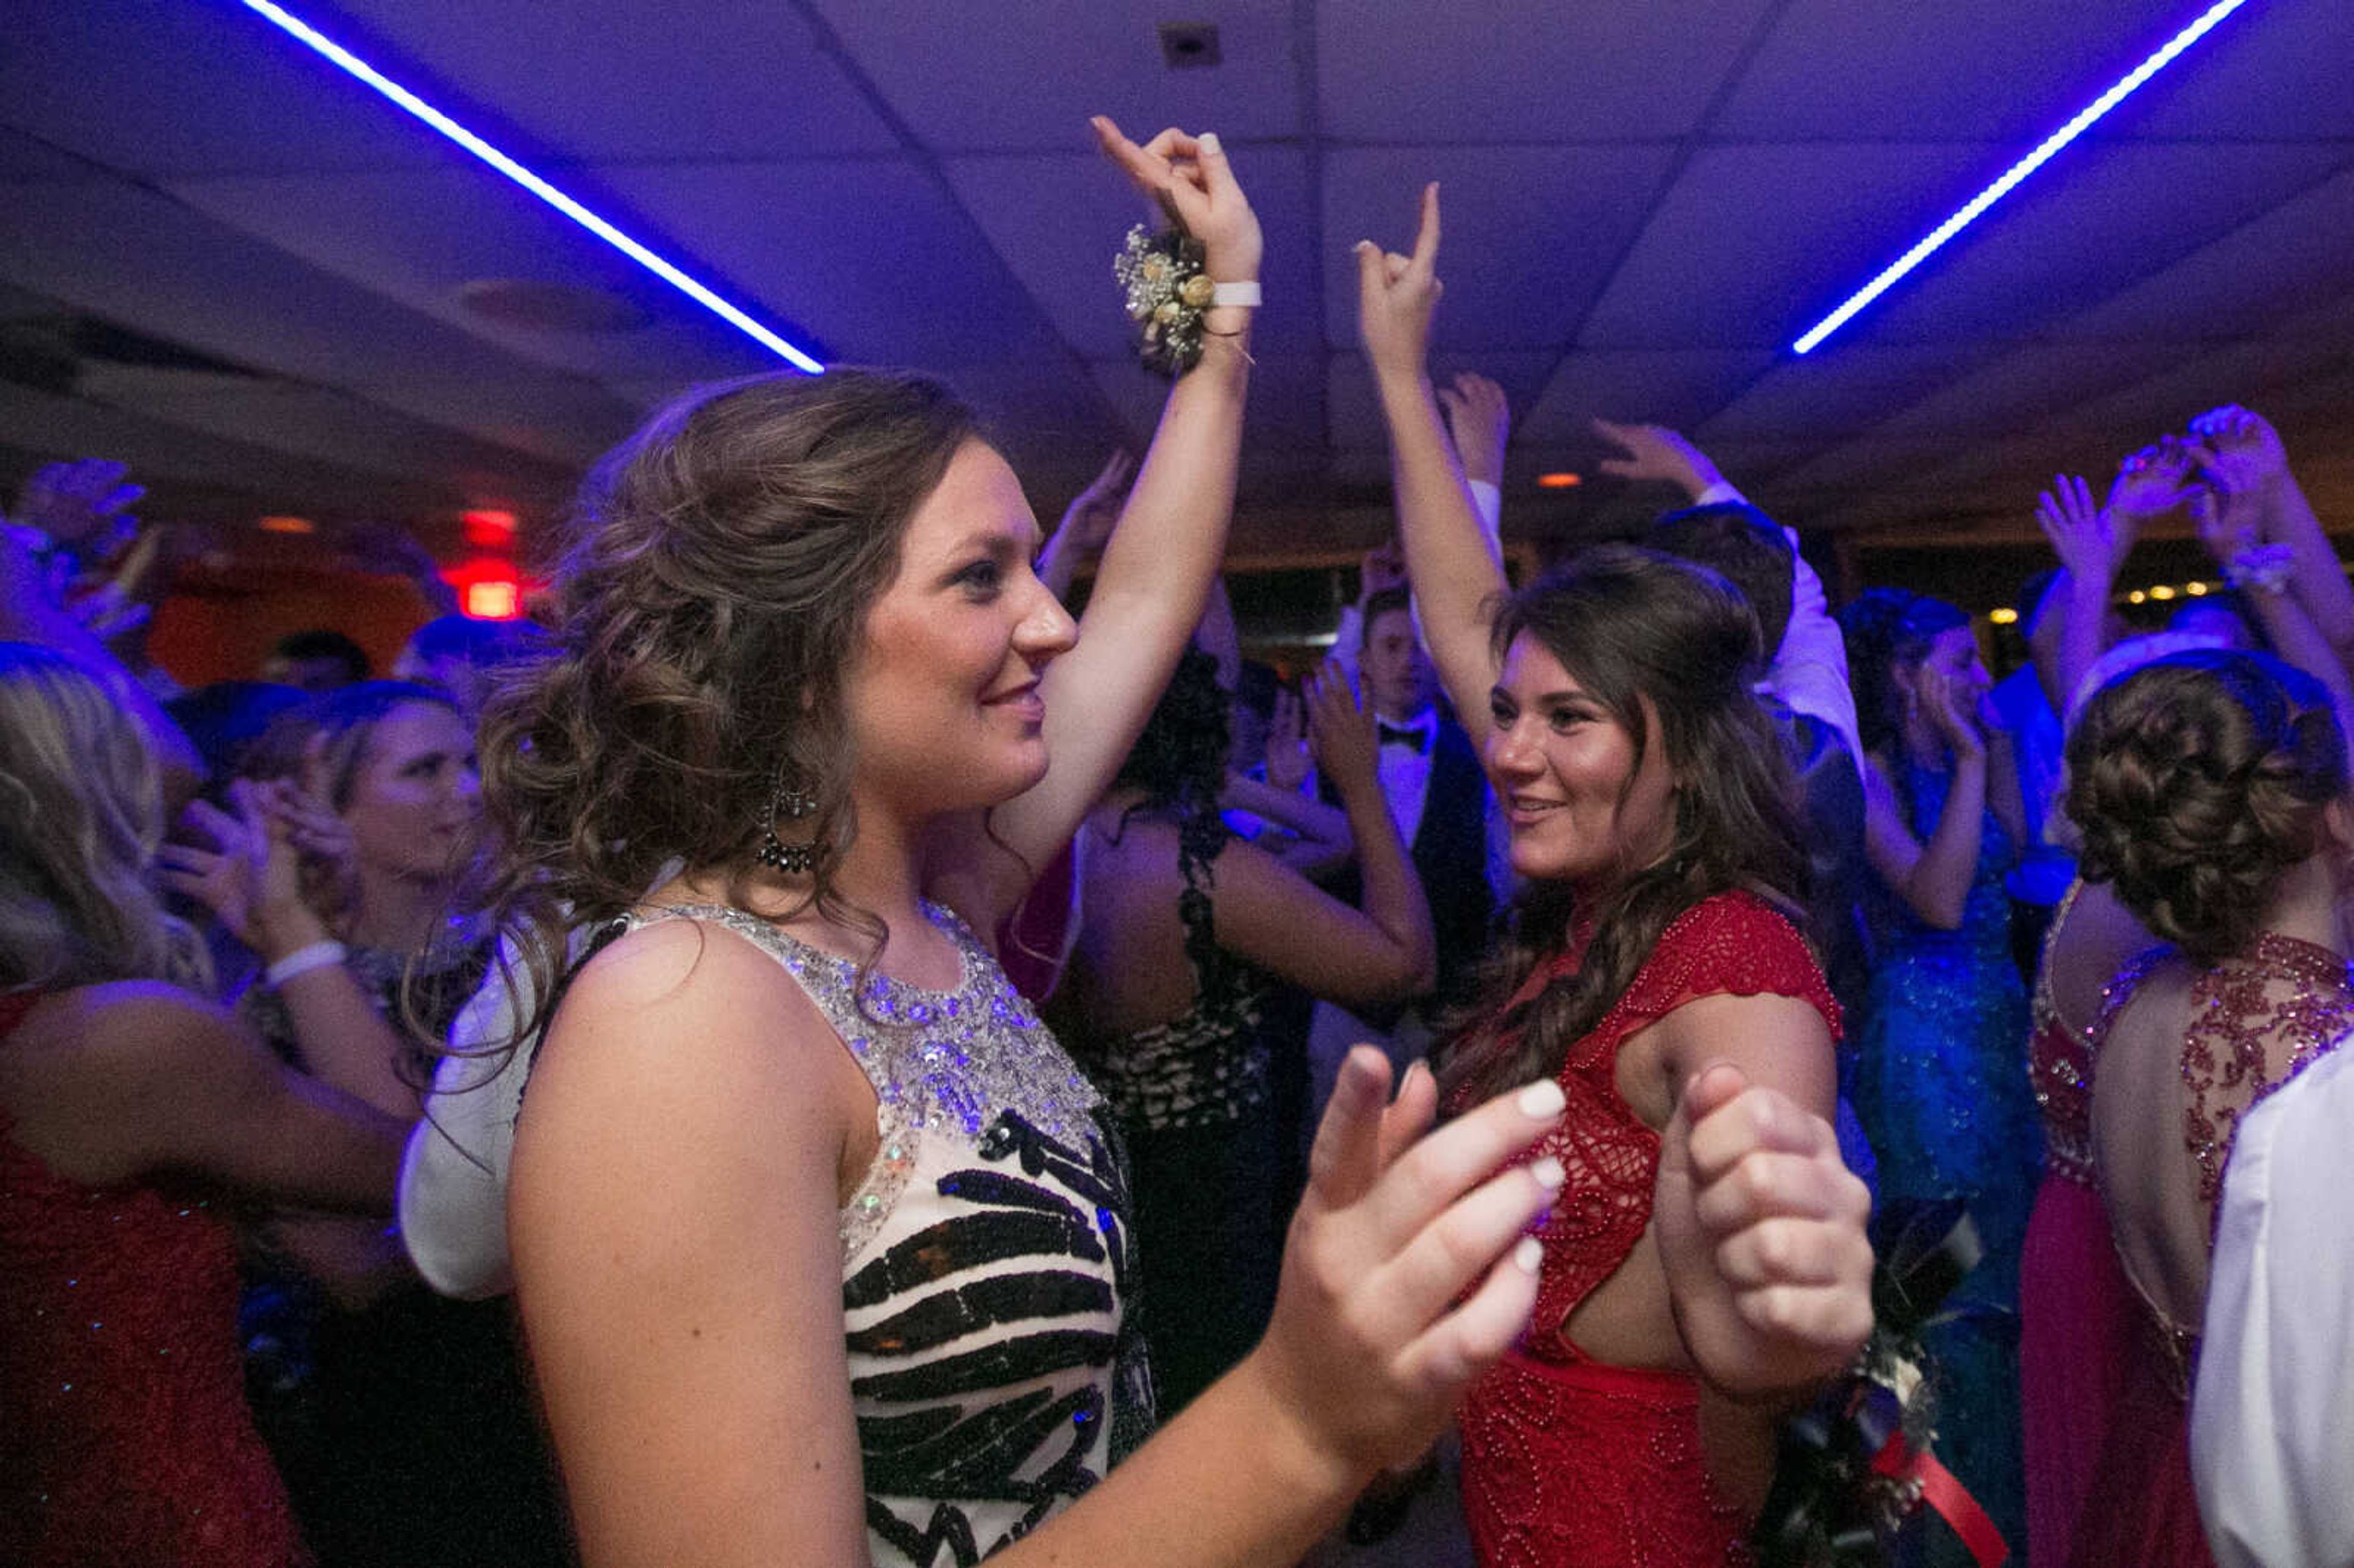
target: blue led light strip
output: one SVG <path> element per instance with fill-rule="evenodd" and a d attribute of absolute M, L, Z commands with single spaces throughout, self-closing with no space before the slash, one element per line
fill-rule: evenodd
<path fill-rule="evenodd" d="M 691 275 L 535 173 L 270 0 L 239 0 L 239 3 L 691 299 L 800 369 L 812 375 L 823 374 L 824 366 Z"/>
<path fill-rule="evenodd" d="M 1803 356 L 1811 351 L 2039 169 L 2042 165 L 2242 6 L 2247 0 L 2216 0 L 2215 4 L 2017 163 L 1793 344 L 1793 352 Z"/>

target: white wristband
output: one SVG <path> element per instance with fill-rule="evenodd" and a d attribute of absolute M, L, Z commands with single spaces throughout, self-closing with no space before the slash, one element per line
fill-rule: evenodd
<path fill-rule="evenodd" d="M 1211 301 L 1212 306 L 1259 307 L 1263 302 L 1261 285 L 1256 281 L 1236 282 L 1215 282 Z"/>
<path fill-rule="evenodd" d="M 347 949 L 340 941 L 325 939 L 304 946 L 270 963 L 264 971 L 262 982 L 266 989 L 275 991 L 292 979 L 312 970 L 344 962 L 347 957 Z"/>

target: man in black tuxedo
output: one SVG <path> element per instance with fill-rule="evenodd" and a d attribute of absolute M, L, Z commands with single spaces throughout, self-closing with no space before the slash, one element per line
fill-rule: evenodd
<path fill-rule="evenodd" d="M 1362 694 L 1376 717 L 1381 781 L 1431 906 L 1438 957 L 1438 989 L 1418 1007 L 1426 1014 L 1466 999 L 1472 971 L 1484 948 L 1494 902 L 1488 874 L 1490 789 L 1479 759 L 1466 732 L 1437 698 L 1435 675 L 1418 637 L 1406 589 L 1399 586 L 1376 592 L 1364 604 L 1360 664 Z M 1335 889 L 1342 896 L 1352 896 L 1354 889 Z"/>

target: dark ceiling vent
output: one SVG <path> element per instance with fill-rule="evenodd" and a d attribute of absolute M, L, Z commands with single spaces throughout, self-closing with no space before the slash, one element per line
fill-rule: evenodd
<path fill-rule="evenodd" d="M 265 378 L 261 373 L 234 362 L 95 318 L 76 317 L 68 324 L 68 341 L 81 358 L 146 368 L 184 371 L 254 379 Z"/>
<path fill-rule="evenodd" d="M 86 365 L 99 364 L 195 373 L 254 380 L 268 378 L 248 366 L 105 321 L 61 311 L 0 323 L 0 381 L 56 396 L 73 396 Z"/>
<path fill-rule="evenodd" d="M 1165 22 L 1159 25 L 1158 35 L 1165 65 L 1171 69 L 1214 67 L 1222 62 L 1218 26 L 1213 22 Z"/>

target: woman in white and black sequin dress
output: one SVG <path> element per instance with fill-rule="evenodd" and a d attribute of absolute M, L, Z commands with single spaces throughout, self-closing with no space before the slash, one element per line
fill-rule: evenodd
<path fill-rule="evenodd" d="M 520 1306 L 588 1564 L 1109 1563 L 1182 1568 L 1295 1562 L 1376 1467 L 1418 1450 L 1469 1379 L 1503 1350 L 1530 1308 L 1535 1263 L 1517 1236 L 1547 1198 L 1542 1168 L 1489 1175 L 1552 1124 L 1562 1097 L 1539 1086 L 1426 1136 L 1436 1100 L 1422 1074 L 1385 1109 L 1386 1064 L 1359 1052 L 1333 1096 L 1270 1330 L 1252 1356 L 1118 1467 L 1125 1207 L 1119 1166 L 1069 1061 L 1008 992 L 984 941 L 1105 788 L 1197 620 L 1222 552 L 1241 433 L 1248 308 L 1209 302 L 1202 361 L 1181 377 L 1097 579 L 1083 639 L 1030 567 L 1039 532 L 1013 471 L 937 383 L 874 372 L 754 378 L 683 398 L 599 467 L 557 574 L 555 651 L 492 701 L 483 726 L 484 800 L 498 853 L 490 900 L 529 962 L 547 1021 L 518 1118 L 506 1205 Z M 1104 148 L 1203 244 L 1207 278 L 1256 290 L 1259 229 L 1214 138 L 1168 132 L 1140 148 L 1098 121 Z M 1751 1220 L 1805 1208 L 1803 1192 L 1755 1203 L 1763 1140 L 1730 1122 L 1695 1129 L 1696 1176 Z M 553 995 L 572 924 L 610 938 Z"/>

